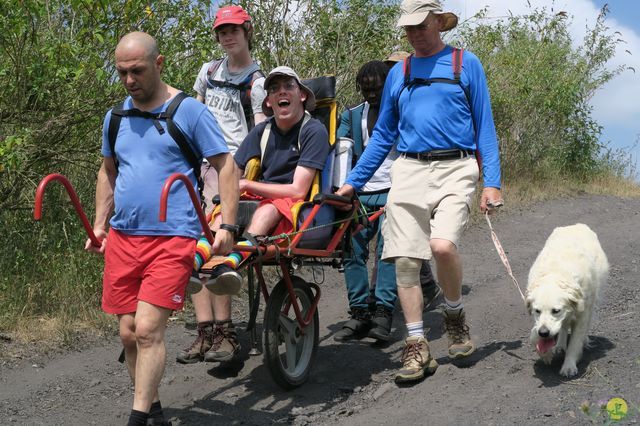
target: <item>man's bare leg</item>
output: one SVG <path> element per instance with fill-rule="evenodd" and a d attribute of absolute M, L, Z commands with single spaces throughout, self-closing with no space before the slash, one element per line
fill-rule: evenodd
<path fill-rule="evenodd" d="M 158 399 L 158 387 L 164 371 L 166 357 L 165 336 L 166 324 L 172 310 L 152 305 L 143 301 L 139 301 L 135 321 L 135 331 L 137 346 L 137 354 L 134 385 L 135 389 L 133 409 L 139 411 L 148 413 L 152 403 Z"/>
<path fill-rule="evenodd" d="M 423 305 L 422 288 L 418 282 L 414 287 L 398 287 L 398 296 L 403 312 L 405 320 L 405 323 L 414 323 L 422 321 Z"/>
<path fill-rule="evenodd" d="M 135 314 L 124 314 L 118 316 L 119 320 L 120 334 L 121 341 L 125 352 L 125 363 L 132 382 L 135 387 L 135 378 L 137 355 L 137 344 L 135 334 Z M 159 401 L 158 391 L 156 391 L 153 402 Z"/>
<path fill-rule="evenodd" d="M 445 298 L 451 301 L 456 301 L 460 299 L 462 295 L 461 291 L 462 285 L 462 266 L 460 257 L 456 246 L 451 242 L 447 240 L 433 238 L 430 243 L 431 249 L 436 262 L 438 279 L 443 290 Z"/>
<path fill-rule="evenodd" d="M 462 302 L 462 264 L 457 248 L 452 242 L 441 239 L 432 239 L 430 244 L 437 266 L 439 280 L 442 286 L 445 298 L 444 321 L 449 343 L 449 357 L 454 359 L 469 356 L 475 351 L 475 345 L 471 339 Z"/>
<path fill-rule="evenodd" d="M 214 300 L 211 293 L 205 289 L 204 285 L 199 292 L 192 294 L 191 298 L 196 316 L 196 321 L 199 323 L 212 321 L 214 316 L 213 312 Z"/>

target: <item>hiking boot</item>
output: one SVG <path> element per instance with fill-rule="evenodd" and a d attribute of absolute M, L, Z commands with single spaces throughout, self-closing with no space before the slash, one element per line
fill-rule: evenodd
<path fill-rule="evenodd" d="M 216 321 L 214 324 L 213 339 L 213 343 L 211 347 L 204 355 L 204 360 L 207 362 L 224 362 L 231 361 L 240 349 L 240 345 L 237 339 L 237 335 L 234 324 L 230 321 Z"/>
<path fill-rule="evenodd" d="M 149 426 L 172 426 L 172 422 L 167 420 L 163 418 L 164 419 L 149 418 L 147 421 L 146 425 Z"/>
<path fill-rule="evenodd" d="M 186 294 L 193 294 L 197 293 L 202 290 L 203 287 L 202 282 L 200 275 L 197 271 L 193 270 L 186 287 Z"/>
<path fill-rule="evenodd" d="M 438 367 L 436 360 L 431 356 L 426 338 L 422 336 L 409 336 L 405 342 L 405 347 L 402 353 L 401 358 L 403 365 L 401 369 L 395 374 L 395 382 L 398 383 L 412 382 L 422 379 L 426 374 L 430 375 L 434 373 Z"/>
<path fill-rule="evenodd" d="M 429 309 L 440 296 L 442 292 L 440 288 L 435 281 L 432 281 L 422 286 L 423 300 L 423 310 Z"/>
<path fill-rule="evenodd" d="M 197 331 L 197 336 L 194 342 L 187 348 L 180 351 L 176 358 L 177 362 L 184 364 L 189 364 L 199 362 L 204 359 L 205 352 L 209 350 L 212 347 L 214 339 L 214 331 L 212 322 L 204 322 L 198 324 Z"/>
<path fill-rule="evenodd" d="M 235 295 L 239 293 L 242 286 L 242 278 L 238 272 L 226 264 L 221 264 L 212 269 L 211 273 L 207 274 L 209 279 L 205 285 L 208 290 L 217 295 Z"/>
<path fill-rule="evenodd" d="M 366 336 L 371 327 L 371 316 L 368 308 L 353 307 L 351 310 L 351 319 L 345 323 L 339 331 L 334 334 L 334 341 L 345 341 L 355 339 L 360 339 Z"/>
<path fill-rule="evenodd" d="M 372 327 L 368 334 L 368 336 L 378 340 L 389 341 L 393 316 L 393 310 L 382 305 L 377 305 L 372 321 Z"/>
<path fill-rule="evenodd" d="M 448 356 L 453 359 L 461 358 L 471 355 L 475 350 L 475 346 L 470 337 L 469 328 L 465 320 L 465 313 L 461 307 L 460 309 L 452 310 L 446 309 L 443 311 L 444 319 L 444 325 L 448 338 L 449 343 L 448 352 Z"/>

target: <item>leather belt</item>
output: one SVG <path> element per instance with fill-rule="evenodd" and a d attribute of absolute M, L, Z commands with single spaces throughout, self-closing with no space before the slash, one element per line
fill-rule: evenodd
<path fill-rule="evenodd" d="M 416 159 L 422 161 L 439 161 L 457 159 L 461 159 L 466 157 L 475 155 L 475 151 L 471 150 L 451 149 L 453 150 L 441 150 L 431 151 L 419 153 L 410 153 L 408 152 L 400 153 L 400 155 L 406 158 L 411 158 Z"/>

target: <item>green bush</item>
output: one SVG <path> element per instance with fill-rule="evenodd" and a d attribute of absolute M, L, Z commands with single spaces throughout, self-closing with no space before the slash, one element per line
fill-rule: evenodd
<path fill-rule="evenodd" d="M 463 25 L 460 30 L 458 42 L 479 56 L 485 68 L 490 89 L 495 122 L 500 141 L 503 171 L 506 180 L 517 178 L 535 180 L 561 176 L 586 179 L 611 171 L 609 159 L 602 156 L 600 140 L 602 127 L 592 118 L 589 100 L 597 89 L 624 70 L 622 66 L 609 71 L 605 66 L 613 55 L 618 39 L 608 32 L 605 22 L 607 10 L 605 6 L 599 15 L 595 26 L 589 31 L 580 47 L 574 50 L 568 30 L 568 18 L 565 13 L 552 14 L 544 9 L 536 9 L 526 16 L 515 16 L 493 23 L 484 23 L 484 11 L 478 16 L 480 25 Z"/>
<path fill-rule="evenodd" d="M 189 92 L 201 64 L 222 54 L 211 34 L 212 13 L 208 1 L 174 0 L 155 2 L 136 0 L 27 0 L 19 2 L 0 1 L 0 131 L 0 329 L 11 328 L 17 316 L 61 315 L 71 325 L 74 319 L 90 318 L 99 306 L 102 260 L 81 250 L 86 236 L 62 189 L 51 187 L 46 196 L 43 221 L 35 225 L 31 217 L 35 187 L 43 176 L 57 171 L 69 177 L 90 216 L 93 212 L 96 173 L 100 163 L 101 129 L 105 111 L 126 95 L 114 71 L 113 52 L 120 37 L 133 30 L 144 30 L 157 38 L 161 51 L 166 57 L 165 82 Z M 572 48 L 566 17 L 538 9 L 525 16 L 471 26 L 464 23 L 446 40 L 475 52 L 483 62 L 488 77 L 499 138 L 505 179 L 540 179 L 551 176 L 585 180 L 598 174 L 620 173 L 619 153 L 599 146 L 600 126 L 593 120 L 588 102 L 594 91 L 623 70 L 605 68 L 618 41 L 605 25 L 605 9 L 579 49 Z M 293 66 L 302 77 L 335 74 L 341 107 L 359 100 L 354 81 L 357 68 L 366 61 L 385 58 L 392 50 L 408 49 L 407 42 L 395 25 L 399 2 L 356 0 L 245 0 L 239 2 L 252 13 L 256 32 L 254 53 L 265 71 L 282 64 Z"/>

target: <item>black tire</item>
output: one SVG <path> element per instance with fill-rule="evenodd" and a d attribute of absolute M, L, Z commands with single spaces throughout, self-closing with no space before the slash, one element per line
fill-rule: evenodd
<path fill-rule="evenodd" d="M 301 386 L 307 379 L 317 351 L 319 335 L 318 309 L 313 315 L 310 324 L 305 327 L 304 334 L 300 333 L 300 327 L 296 319 L 293 307 L 289 307 L 288 312 L 283 313 L 283 309 L 289 300 L 289 296 L 285 282 L 281 280 L 274 288 L 266 304 L 264 324 L 264 360 L 275 382 L 284 389 L 289 390 Z M 302 311 L 302 316 L 305 317 L 311 306 L 314 299 L 314 295 L 308 284 L 302 278 L 291 276 L 293 288 Z"/>

